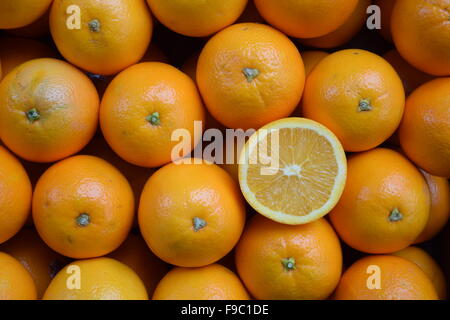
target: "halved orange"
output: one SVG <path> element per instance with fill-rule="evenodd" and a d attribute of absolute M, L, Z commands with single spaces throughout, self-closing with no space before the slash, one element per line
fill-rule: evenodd
<path fill-rule="evenodd" d="M 286 118 L 268 124 L 252 135 L 241 153 L 239 161 L 239 180 L 242 191 L 247 201 L 256 211 L 270 219 L 281 223 L 294 225 L 308 223 L 323 217 L 336 205 L 343 191 L 346 178 L 347 165 L 345 153 L 341 144 L 331 131 L 317 122 L 303 118 Z"/>

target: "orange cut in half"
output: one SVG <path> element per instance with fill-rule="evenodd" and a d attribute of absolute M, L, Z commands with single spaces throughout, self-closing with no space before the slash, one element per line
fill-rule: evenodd
<path fill-rule="evenodd" d="M 281 223 L 295 225 L 309 223 L 326 215 L 337 203 L 343 191 L 346 179 L 347 165 L 345 153 L 341 144 L 337 138 L 329 129 L 314 121 L 303 118 L 286 118 L 267 124 L 251 136 L 240 155 L 239 164 L 239 180 L 241 189 L 247 201 L 256 211 L 270 219 Z"/>

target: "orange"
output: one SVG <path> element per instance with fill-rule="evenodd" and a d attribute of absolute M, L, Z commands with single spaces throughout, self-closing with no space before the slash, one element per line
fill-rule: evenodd
<path fill-rule="evenodd" d="M 50 248 L 66 256 L 74 258 L 90 258 L 104 255 L 113 251 L 125 240 L 132 225 L 134 209 L 133 193 L 129 184 L 122 174 L 114 167 L 102 159 L 91 156 L 75 156 L 56 163 L 43 174 L 36 185 L 33 196 L 33 218 L 37 231 Z"/>
<path fill-rule="evenodd" d="M 343 191 L 346 177 L 346 160 L 344 150 L 335 135 L 325 127 L 314 121 L 303 118 L 286 118 L 268 124 L 251 136 L 240 155 L 239 164 L 239 179 L 241 190 L 249 204 L 259 213 L 278 222 L 288 224 L 302 224 L 311 222 L 324 216 L 335 206 Z"/>
<path fill-rule="evenodd" d="M 0 300 L 36 300 L 37 298 L 36 287 L 30 273 L 21 265 L 19 261 L 6 253 L 0 252 L 0 277 L 1 281 L 0 292 Z"/>
<path fill-rule="evenodd" d="M 348 161 L 348 169 L 347 182 L 342 196 L 335 208 L 329 214 L 334 227 L 342 240 L 355 249 L 370 253 L 389 253 L 400 250 L 412 244 L 425 227 L 428 220 L 430 207 L 430 198 L 428 188 L 424 178 L 415 166 L 399 153 L 389 149 L 378 148 L 373 150 L 351 156 Z"/>
<path fill-rule="evenodd" d="M 343 275 L 334 295 L 334 299 L 339 300 L 436 300 L 438 296 L 431 281 L 423 271 L 414 263 L 400 257 L 385 255 L 376 255 L 362 258 L 353 264 Z M 377 283 L 376 278 L 379 276 L 380 281 Z"/>
<path fill-rule="evenodd" d="M 177 267 L 172 270 L 161 280 L 156 289 L 152 299 L 155 300 L 250 300 L 248 293 L 238 277 L 231 271 L 225 267 L 217 264 L 213 264 L 208 266 L 195 268 L 187 268 Z"/>
<path fill-rule="evenodd" d="M 236 244 L 243 230 L 245 219 L 245 207 L 237 185 L 229 175 L 222 169 L 215 165 L 206 163 L 198 164 L 192 164 L 172 163 L 163 167 L 150 177 L 142 192 L 138 214 L 140 230 L 150 249 L 161 259 L 176 266 L 189 267 L 197 267 L 214 263 L 226 255 Z"/>
<path fill-rule="evenodd" d="M 0 84 L 0 137 L 5 145 L 21 157 L 27 160 L 37 162 L 53 162 L 74 154 L 79 151 L 87 144 L 94 134 L 97 127 L 99 99 L 96 89 L 88 78 L 81 72 L 69 64 L 60 60 L 44 58 L 29 61 L 16 68 L 5 77 Z"/>
<path fill-rule="evenodd" d="M 16 37 L 5 37 L 0 39 L 0 56 L 3 72 L 3 77 L 5 77 L 8 73 L 21 64 L 30 60 L 40 58 L 53 58 L 57 56 L 57 53 L 52 49 L 43 43 L 36 40 Z M 0 80 L 2 79 L 0 75 Z"/>
<path fill-rule="evenodd" d="M 399 125 L 403 113 L 405 96 L 401 80 L 393 68 L 382 58 L 365 50 L 349 49 L 336 52 L 323 59 L 314 69 L 308 77 L 306 83 L 303 100 L 303 112 L 304 116 L 323 124 L 336 134 L 346 150 L 352 152 L 369 150 L 377 146 L 389 138 Z"/>
<path fill-rule="evenodd" d="M 160 22 L 173 31 L 191 37 L 201 37 L 208 36 L 228 26 L 236 21 L 246 7 L 247 0 L 229 0 L 225 1 L 219 0 L 192 0 L 188 1 L 182 0 L 173 0 L 169 1 L 163 0 L 146 0 L 152 12 Z"/>
<path fill-rule="evenodd" d="M 111 0 L 107 1 L 97 0 L 61 0 L 53 2 L 50 15 L 50 29 L 54 42 L 63 56 L 70 62 L 79 67 L 95 74 L 108 75 L 114 74 L 139 61 L 143 56 L 149 45 L 153 28 L 151 15 L 144 0 Z M 70 29 L 67 25 L 71 20 L 67 12 L 68 6 L 78 6 L 81 16 L 79 29 Z"/>
<path fill-rule="evenodd" d="M 194 82 L 186 75 L 172 66 L 156 62 L 136 64 L 121 73 L 110 83 L 101 102 L 100 117 L 100 122 L 103 134 L 108 143 L 115 152 L 125 160 L 136 165 L 147 167 L 158 167 L 175 159 L 179 154 L 172 154 L 174 149 L 180 142 L 171 140 L 175 129 L 183 130 L 183 134 L 187 132 L 189 136 L 183 142 L 183 146 L 189 149 L 187 153 L 191 151 L 199 141 L 201 137 L 194 136 L 194 121 L 204 121 L 204 112 L 201 99 Z"/>
<path fill-rule="evenodd" d="M 236 254 L 236 262 L 238 273 L 249 291 L 256 299 L 273 300 L 302 300 L 325 299 L 331 294 L 339 281 L 342 267 L 342 255 L 339 240 L 331 227 L 323 218 L 308 224 L 297 226 L 290 226 L 276 223 L 257 214 L 249 223 L 237 247 Z"/>
<path fill-rule="evenodd" d="M 381 35 L 388 41 L 392 42 L 391 23 L 391 17 L 392 13 L 395 3 L 396 0 L 374 0 L 374 4 L 380 7 L 381 13 L 381 29 L 378 30 Z"/>
<path fill-rule="evenodd" d="M 200 55 L 197 68 L 197 83 L 208 110 L 218 121 L 227 127 L 247 129 L 252 128 L 256 129 L 270 122 L 290 115 L 299 102 L 302 94 L 304 83 L 304 69 L 301 57 L 295 45 L 282 33 L 268 26 L 254 23 L 244 23 L 231 26 L 223 30 L 210 39 L 203 49 Z"/>
<path fill-rule="evenodd" d="M 44 295 L 44 300 L 148 300 L 148 296 L 144 285 L 142 281 L 134 271 L 126 265 L 111 258 L 102 257 L 92 259 L 75 261 L 61 270 L 51 282 Z M 75 286 L 72 289 L 68 288 L 68 284 Z M 79 275 L 79 283 L 75 279 Z M 78 283 L 80 289 L 75 289 Z"/>
<path fill-rule="evenodd" d="M 10 29 L 22 27 L 28 25 L 32 23 L 38 19 L 46 12 L 53 0 L 2 0 L 0 3 L 0 29 Z"/>
<path fill-rule="evenodd" d="M 283 1 L 275 0 L 254 0 L 255 4 L 260 13 L 265 20 L 283 32 L 290 36 L 300 38 L 310 38 L 322 36 L 335 30 L 343 24 L 350 16 L 357 5 L 358 0 L 287 0 Z"/>
<path fill-rule="evenodd" d="M 23 27 L 12 29 L 7 30 L 7 33 L 13 35 L 20 37 L 41 38 L 48 36 L 50 34 L 49 27 L 49 16 L 50 10 L 47 10 L 42 16 L 31 24 Z"/>
<path fill-rule="evenodd" d="M 35 230 L 31 229 L 23 229 L 16 236 L 0 246 L 0 251 L 7 253 L 19 261 L 31 275 L 36 286 L 37 292 L 37 297 L 40 299 L 43 295 L 53 277 L 69 262 L 68 259 L 51 250 L 39 237 Z"/>
<path fill-rule="evenodd" d="M 430 81 L 417 88 L 408 98 L 406 102 L 405 113 L 399 129 L 399 136 L 401 147 L 409 158 L 421 168 L 433 175 L 450 178 L 450 85 L 450 77 L 446 77 Z"/>
<path fill-rule="evenodd" d="M 303 39 L 300 42 L 305 45 L 313 47 L 322 48 L 332 48 L 340 46 L 345 44 L 351 40 L 365 25 L 367 17 L 366 11 L 369 5 L 371 5 L 371 0 L 357 0 L 358 4 L 353 11 L 346 21 L 335 30 L 322 36 L 318 37 Z"/>
<path fill-rule="evenodd" d="M 434 79 L 429 75 L 418 70 L 405 61 L 395 49 L 392 49 L 382 56 L 392 65 L 397 72 L 403 83 L 404 88 L 407 96 L 418 87 L 428 81 Z"/>
<path fill-rule="evenodd" d="M 430 215 L 426 227 L 415 241 L 415 243 L 420 243 L 429 240 L 439 233 L 447 223 L 450 213 L 450 186 L 448 180 L 445 178 L 431 175 L 422 170 L 421 171 L 425 178 L 430 192 L 431 202 Z"/>
<path fill-rule="evenodd" d="M 32 188 L 30 180 L 22 164 L 8 151 L 4 147 L 0 146 L 0 233 L 0 244 L 14 236 L 22 227 L 25 223 L 30 212 L 32 192 Z"/>
<path fill-rule="evenodd" d="M 435 260 L 430 256 L 427 252 L 420 248 L 411 246 L 404 249 L 400 251 L 393 253 L 393 255 L 403 258 L 412 262 L 419 266 L 422 270 L 429 278 L 432 282 L 435 288 L 439 298 L 444 300 L 446 297 L 446 280 L 442 270 Z"/>
<path fill-rule="evenodd" d="M 397 49 L 404 59 L 421 71 L 437 76 L 450 76 L 450 29 L 448 24 L 450 16 L 450 0 L 396 0 L 392 13 L 391 24 L 392 36 Z"/>
<path fill-rule="evenodd" d="M 134 234 L 130 234 L 123 244 L 116 250 L 109 255 L 110 257 L 115 259 L 118 261 L 123 263 L 132 269 L 141 279 L 146 287 L 148 295 L 151 296 L 162 277 L 167 273 L 168 269 L 167 265 L 156 257 L 149 249 L 142 237 Z"/>

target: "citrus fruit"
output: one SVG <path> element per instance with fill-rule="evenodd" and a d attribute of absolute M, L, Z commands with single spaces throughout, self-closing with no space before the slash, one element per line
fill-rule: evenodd
<path fill-rule="evenodd" d="M 201 37 L 208 36 L 220 30 L 236 21 L 246 7 L 247 0 L 230 0 L 226 1 L 218 0 L 193 0 L 195 1 L 175 0 L 170 1 L 162 0 L 146 0 L 152 12 L 160 22 L 173 31 L 191 37 Z"/>
<path fill-rule="evenodd" d="M 405 60 L 418 69 L 424 72 L 437 76 L 450 76 L 450 29 L 448 24 L 450 16 L 450 0 L 396 0 L 391 17 L 391 29 L 394 42 L 399 52 Z"/>
<path fill-rule="evenodd" d="M 30 213 L 32 192 L 32 188 L 30 180 L 22 164 L 8 151 L 4 147 L 0 146 L 0 233 L 0 243 L 3 243 L 12 237 L 21 229 Z"/>
<path fill-rule="evenodd" d="M 396 0 L 375 0 L 374 3 L 376 5 L 380 8 L 381 14 L 381 28 L 379 29 L 378 30 L 382 37 L 388 41 L 392 42 L 391 23 L 391 17 L 394 5 Z"/>
<path fill-rule="evenodd" d="M 237 185 L 229 175 L 222 169 L 215 165 L 206 163 L 196 164 L 189 164 L 173 163 L 165 166 L 152 175 L 145 186 L 141 196 L 138 215 L 140 230 L 149 247 L 158 257 L 167 262 L 178 266 L 189 267 L 198 267 L 213 263 L 225 256 L 235 246 L 242 232 L 245 221 L 245 207 Z"/>
<path fill-rule="evenodd" d="M 28 271 L 21 264 L 21 263 L 10 255 L 0 251 L 0 277 L 1 281 L 0 290 L 0 300 L 37 300 L 37 291 L 33 279 Z"/>
<path fill-rule="evenodd" d="M 197 83 L 204 101 L 210 113 L 221 123 L 229 128 L 256 129 L 270 122 L 290 115 L 300 101 L 304 84 L 304 69 L 301 57 L 295 45 L 282 33 L 268 26 L 254 23 L 244 23 L 231 26 L 223 30 L 211 38 L 203 49 L 198 60 L 197 73 Z"/>
<path fill-rule="evenodd" d="M 350 268 L 345 271 L 335 292 L 334 299 L 339 300 L 433 300 L 437 299 L 437 294 L 431 281 L 421 269 L 414 263 L 400 257 L 385 255 L 376 255 L 362 258 L 353 264 Z M 379 277 L 379 283 L 377 283 L 377 277 Z"/>
<path fill-rule="evenodd" d="M 75 261 L 67 266 L 58 273 L 52 281 L 46 291 L 43 298 L 45 300 L 148 300 L 148 296 L 144 285 L 136 273 L 126 265 L 111 258 L 102 257 L 98 258 Z M 77 286 L 76 276 L 79 275 L 79 288 L 76 290 Z M 69 288 L 68 284 L 74 285 L 74 288 Z"/>
<path fill-rule="evenodd" d="M 231 271 L 225 267 L 217 264 L 213 264 L 204 267 L 190 268 L 177 267 L 171 270 L 160 282 L 157 287 L 153 296 L 153 300 L 248 300 L 249 296 L 239 278 Z"/>
<path fill-rule="evenodd" d="M 47 10 L 52 2 L 52 0 L 2 0 L 0 3 L 0 29 L 10 29 L 22 27 L 28 25 L 32 23 L 41 17 Z"/>
<path fill-rule="evenodd" d="M 142 58 L 150 43 L 153 28 L 151 15 L 144 0 L 110 0 L 106 1 L 96 0 L 92 1 L 80 0 L 61 0 L 53 2 L 50 15 L 50 29 L 54 42 L 63 56 L 73 64 L 83 69 L 96 74 L 107 75 L 114 74 L 137 62 Z M 69 6 L 78 6 L 80 14 L 80 25 L 72 29 L 67 26 L 71 21 L 68 17 L 67 11 Z"/>
<path fill-rule="evenodd" d="M 347 182 L 342 196 L 335 208 L 329 214 L 334 227 L 342 240 L 350 246 L 360 251 L 371 253 L 391 253 L 402 249 L 412 244 L 425 227 L 429 216 L 430 204 L 430 198 L 428 188 L 424 178 L 416 167 L 398 152 L 388 149 L 379 148 L 373 150 L 353 155 L 348 160 Z"/>
<path fill-rule="evenodd" d="M 332 228 L 326 220 L 320 219 L 308 224 L 296 226 L 279 224 L 257 214 L 252 219 L 246 229 L 237 247 L 236 254 L 236 264 L 239 275 L 250 292 L 257 299 L 271 300 L 276 299 L 286 300 L 290 299 L 301 300 L 326 299 L 333 291 L 339 281 L 342 267 L 342 255 L 339 240 Z"/>
<path fill-rule="evenodd" d="M 422 249 L 417 247 L 411 246 L 394 253 L 393 255 L 403 258 L 412 262 L 419 266 L 429 278 L 432 282 L 435 288 L 438 295 L 439 299 L 446 299 L 446 280 L 442 270 L 435 260 L 425 251 Z"/>
<path fill-rule="evenodd" d="M 403 119 L 399 128 L 399 136 L 401 147 L 409 158 L 416 164 L 430 174 L 450 178 L 450 107 L 450 77 L 440 78 L 427 82 L 415 90 L 407 99 Z"/>
<path fill-rule="evenodd" d="M 188 147 L 187 154 L 193 149 L 201 137 L 195 137 L 194 132 L 195 121 L 204 121 L 204 112 L 201 99 L 194 83 L 188 76 L 170 65 L 157 62 L 150 62 L 135 65 L 120 73 L 109 85 L 102 99 L 100 111 L 100 122 L 102 131 L 107 142 L 116 153 L 125 160 L 136 165 L 147 167 L 157 167 L 174 160 L 172 152 L 179 142 L 172 140 L 172 136 L 177 129 L 182 133 L 189 133 L 188 141 L 182 141 Z"/>
<path fill-rule="evenodd" d="M 42 238 L 50 248 L 66 256 L 73 258 L 89 258 L 105 255 L 116 249 L 126 238 L 133 222 L 134 206 L 132 189 L 122 174 L 114 167 L 105 161 L 97 157 L 80 155 L 65 159 L 53 165 L 42 175 L 37 184 L 33 196 L 33 217 L 36 228 Z"/>
<path fill-rule="evenodd" d="M 351 15 L 357 4 L 358 0 L 308 0 L 304 1 L 290 0 L 285 1 L 273 0 L 254 0 L 255 4 L 262 17 L 269 23 L 288 35 L 293 37 L 302 38 L 310 38 L 322 36 L 335 30 L 345 22 Z"/>
<path fill-rule="evenodd" d="M 303 100 L 303 110 L 304 116 L 321 123 L 334 132 L 341 142 L 345 150 L 354 152 L 369 150 L 379 145 L 391 136 L 399 125 L 403 113 L 405 96 L 401 80 L 391 65 L 382 58 L 368 51 L 356 49 L 349 49 L 336 52 L 323 59 L 314 69 L 308 77 L 306 82 Z"/>
<path fill-rule="evenodd" d="M 23 27 L 11 29 L 6 30 L 7 33 L 18 37 L 35 38 L 44 38 L 50 34 L 49 27 L 49 14 L 50 10 L 48 9 L 42 16 L 32 23 Z"/>
<path fill-rule="evenodd" d="M 239 165 L 239 178 L 241 190 L 249 204 L 258 212 L 271 219 L 281 223 L 292 224 L 301 224 L 310 222 L 323 216 L 329 212 L 337 202 L 343 191 L 346 177 L 346 157 L 341 145 L 332 132 L 318 123 L 308 119 L 300 118 L 286 118 L 268 124 L 251 136 L 240 156 Z M 264 154 L 264 150 L 271 151 L 270 155 Z"/>
<path fill-rule="evenodd" d="M 82 73 L 74 67 L 67 63 L 56 59 L 43 58 L 29 61 L 16 68 L 5 77 L 0 84 L 0 137 L 5 145 L 15 153 L 26 160 L 37 162 L 53 162 L 74 154 L 79 151 L 87 144 L 94 134 L 97 127 L 99 99 L 95 88 L 89 79 Z"/>

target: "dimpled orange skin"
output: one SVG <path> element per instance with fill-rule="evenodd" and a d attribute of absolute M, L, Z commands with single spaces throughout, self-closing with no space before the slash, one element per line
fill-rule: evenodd
<path fill-rule="evenodd" d="M 142 281 L 134 271 L 124 264 L 111 258 L 102 257 L 98 258 L 75 261 L 61 270 L 51 282 L 44 295 L 43 300 L 148 300 L 148 295 L 145 287 Z M 73 282 L 68 278 L 74 276 L 76 271 L 68 269 L 71 267 L 79 267 L 80 283 L 80 289 L 69 289 L 66 284 Z"/>
<path fill-rule="evenodd" d="M 359 0 L 357 5 L 348 19 L 340 26 L 335 30 L 330 33 L 324 35 L 320 37 L 311 38 L 307 39 L 303 39 L 300 41 L 302 44 L 318 48 L 332 48 L 340 46 L 345 44 L 351 40 L 364 26 L 367 18 L 366 10 L 371 3 L 371 0 Z"/>
<path fill-rule="evenodd" d="M 111 82 L 102 99 L 100 111 L 100 125 L 105 138 L 113 150 L 125 160 L 136 165 L 147 167 L 157 167 L 172 161 L 172 151 L 179 141 L 171 141 L 172 135 L 176 129 L 185 129 L 189 131 L 191 139 L 190 152 L 198 142 L 201 137 L 194 136 L 194 121 L 204 121 L 204 111 L 201 99 L 194 82 L 186 75 L 174 67 L 163 63 L 150 62 L 135 65 L 122 72 Z M 158 116 L 152 121 L 152 115 Z"/>
<path fill-rule="evenodd" d="M 329 214 L 332 224 L 342 240 L 350 246 L 359 251 L 378 254 L 395 252 L 411 245 L 425 227 L 428 220 L 430 207 L 430 197 L 427 185 L 424 178 L 416 167 L 398 152 L 388 149 L 380 148 L 354 155 L 348 159 L 347 181 L 343 194 L 335 208 Z"/>
<path fill-rule="evenodd" d="M 304 116 L 323 124 L 336 134 L 346 151 L 357 152 L 371 149 L 379 145 L 392 135 L 400 123 L 404 108 L 405 94 L 401 80 L 391 65 L 382 58 L 365 50 L 349 49 L 336 52 L 323 59 L 309 75 L 306 82 L 303 100 L 303 110 Z"/>
<path fill-rule="evenodd" d="M 414 263 L 400 257 L 385 255 L 376 255 L 362 258 L 353 264 L 343 275 L 333 297 L 336 300 L 434 300 L 438 299 L 437 294 L 431 281 L 423 271 Z M 372 276 L 376 276 L 368 267 L 378 266 L 381 274 L 381 289 L 368 289 L 368 282 L 372 283 L 368 278 Z"/>
<path fill-rule="evenodd" d="M 432 282 L 438 295 L 439 299 L 446 300 L 446 281 L 445 276 L 443 272 L 438 264 L 427 252 L 422 249 L 418 247 L 411 246 L 397 252 L 393 253 L 393 255 L 403 258 L 412 262 L 419 266 Z"/>
<path fill-rule="evenodd" d="M 53 2 L 50 15 L 50 29 L 54 42 L 63 56 L 69 61 L 75 65 L 94 74 L 109 75 L 115 74 L 140 60 L 144 55 L 149 45 L 152 35 L 153 25 L 150 13 L 144 0 L 59 0 Z M 81 21 L 81 30 L 74 30 L 67 28 L 68 15 L 65 10 L 72 5 L 80 7 Z"/>
<path fill-rule="evenodd" d="M 0 251 L 0 277 L 1 281 L 0 290 L 0 300 L 37 300 L 37 291 L 33 279 L 30 274 L 21 264 L 21 263 L 10 255 Z"/>
<path fill-rule="evenodd" d="M 270 122 L 290 115 L 300 101 L 304 85 L 304 68 L 300 54 L 294 44 L 284 35 L 278 31 L 268 26 L 254 23 L 243 23 L 231 26 L 223 30 L 210 39 L 203 49 L 198 60 L 197 73 L 197 83 L 205 103 L 210 113 L 221 123 L 229 128 L 256 129 Z"/>
<path fill-rule="evenodd" d="M 325 299 L 332 293 L 339 281 L 342 267 L 342 255 L 339 240 L 328 222 L 323 218 L 307 224 L 294 226 L 290 225 L 279 224 L 260 215 L 256 215 L 252 219 L 245 231 L 236 249 L 236 262 L 238 273 L 249 291 L 256 299 L 281 300 L 304 300 Z M 288 258 L 295 259 L 293 269 L 289 269 L 285 263 Z"/>
<path fill-rule="evenodd" d="M 421 171 L 427 182 L 431 197 L 431 206 L 429 219 L 425 228 L 415 241 L 415 243 L 420 243 L 431 239 L 441 231 L 448 221 L 450 213 L 450 186 L 448 180 L 445 178 L 431 175 L 422 170 Z"/>
<path fill-rule="evenodd" d="M 173 0 L 169 1 L 163 0 L 146 0 L 152 12 L 160 22 L 173 31 L 191 37 L 203 37 L 208 36 L 235 22 L 244 10 L 248 0 L 192 0 L 188 1 L 182 0 Z"/>
<path fill-rule="evenodd" d="M 15 153 L 24 159 L 35 162 L 53 162 L 74 154 L 82 149 L 90 140 L 94 134 L 97 127 L 99 102 L 98 94 L 94 86 L 87 76 L 68 63 L 55 59 L 44 58 L 29 61 L 21 65 L 8 74 L 0 84 L 0 137 L 5 145 Z"/>
<path fill-rule="evenodd" d="M 187 268 L 177 267 L 173 269 L 161 280 L 156 289 L 152 299 L 155 300 L 249 300 L 250 298 L 245 288 L 239 278 L 231 271 L 225 267 L 217 264 L 214 264 L 203 267 L 195 268 Z"/>
<path fill-rule="evenodd" d="M 19 261 L 31 275 L 36 286 L 37 292 L 37 298 L 41 299 L 44 293 L 52 279 L 57 273 L 62 268 L 69 262 L 68 258 L 64 257 L 53 251 L 41 240 L 34 229 L 23 229 L 14 237 L 0 246 L 0 251 L 7 253 Z"/>
<path fill-rule="evenodd" d="M 40 236 L 50 248 L 68 257 L 80 259 L 102 256 L 115 250 L 126 238 L 133 222 L 134 206 L 133 192 L 128 182 L 117 169 L 105 161 L 97 157 L 81 155 L 65 159 L 50 167 L 40 178 L 35 188 L 33 198 L 33 219 L 37 230 Z"/>
<path fill-rule="evenodd" d="M 378 31 L 383 37 L 385 39 L 388 41 L 392 42 L 391 23 L 391 17 L 392 13 L 395 3 L 396 0 L 374 0 L 374 4 L 380 7 L 381 13 L 381 29 L 378 29 Z"/>
<path fill-rule="evenodd" d="M 209 164 L 176 164 L 172 163 L 158 170 L 148 181 L 142 193 L 139 207 L 138 218 L 141 232 L 151 250 L 161 259 L 176 266 L 191 267 L 197 267 L 214 263 L 226 255 L 236 245 L 243 230 L 245 219 L 245 209 L 243 199 L 238 186 L 232 178 L 222 169 L 215 165 Z"/>
<path fill-rule="evenodd" d="M 269 23 L 287 35 L 298 38 L 308 38 L 319 37 L 334 31 L 348 19 L 357 5 L 358 0 L 287 0 L 283 1 L 275 0 L 255 0 L 255 4 L 262 17 Z"/>
<path fill-rule="evenodd" d="M 32 188 L 30 180 L 22 164 L 6 149 L 0 145 L 0 232 L 0 243 L 3 243 L 15 235 L 22 227 L 25 223 L 29 215 L 31 206 Z"/>
<path fill-rule="evenodd" d="M 450 30 L 449 26 L 450 12 L 450 0 L 396 0 L 391 19 L 391 27 L 393 39 L 398 51 L 411 65 L 424 72 L 437 76 L 450 76 Z"/>
<path fill-rule="evenodd" d="M 399 128 L 399 138 L 401 146 L 408 157 L 418 166 L 433 175 L 450 178 L 450 84 L 450 77 L 440 78 L 428 82 L 419 87 L 408 97 L 402 122 Z"/>
<path fill-rule="evenodd" d="M 30 24 L 39 19 L 46 11 L 49 7 L 53 0 L 2 0 L 0 3 L 0 29 L 10 29 L 22 27 Z"/>

